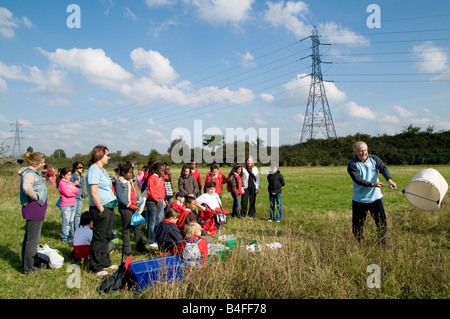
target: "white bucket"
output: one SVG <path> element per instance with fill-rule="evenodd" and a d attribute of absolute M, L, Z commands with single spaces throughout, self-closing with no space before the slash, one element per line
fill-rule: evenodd
<path fill-rule="evenodd" d="M 446 181 L 439 172 L 434 169 L 425 169 L 414 176 L 410 183 L 406 185 L 404 194 L 406 198 L 411 204 L 420 209 L 426 211 L 433 211 L 439 208 L 442 201 L 448 190 L 448 185 Z M 416 194 L 431 200 L 429 200 L 406 193 Z"/>

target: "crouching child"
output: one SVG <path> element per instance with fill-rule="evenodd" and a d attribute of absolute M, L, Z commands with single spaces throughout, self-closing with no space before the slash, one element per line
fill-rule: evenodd
<path fill-rule="evenodd" d="M 202 227 L 197 223 L 191 223 L 185 225 L 185 239 L 177 246 L 173 250 L 173 254 L 177 255 L 182 258 L 183 258 L 187 266 L 191 268 L 202 268 L 207 265 L 208 249 L 207 242 L 201 237 L 201 233 Z"/>

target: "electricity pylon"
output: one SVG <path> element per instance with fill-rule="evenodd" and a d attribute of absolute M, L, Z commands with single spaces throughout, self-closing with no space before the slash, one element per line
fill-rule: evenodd
<path fill-rule="evenodd" d="M 10 125 L 15 125 L 15 132 L 14 145 L 12 151 L 12 155 L 17 158 L 20 158 L 22 155 L 20 137 L 20 133 L 23 131 L 20 131 L 20 126 L 22 126 L 24 125 L 20 123 L 19 120 L 16 120 L 16 122 Z"/>
<path fill-rule="evenodd" d="M 312 74 L 310 75 L 311 81 L 308 100 L 305 115 L 301 137 L 300 143 L 307 140 L 316 138 L 319 131 L 323 134 L 323 137 L 328 138 L 337 137 L 331 113 L 326 94 L 321 71 L 321 63 L 330 63 L 328 62 L 322 62 L 319 53 L 319 45 L 321 45 L 316 27 L 314 27 L 312 35 L 304 39 L 311 38 L 312 42 Z M 321 44 L 325 46 L 330 44 Z"/>

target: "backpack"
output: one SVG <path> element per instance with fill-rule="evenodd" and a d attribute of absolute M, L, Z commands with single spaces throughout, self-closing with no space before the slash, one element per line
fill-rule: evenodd
<path fill-rule="evenodd" d="M 173 190 L 171 178 L 171 174 L 169 172 L 168 177 L 168 179 L 164 179 L 165 184 L 166 198 L 172 198 L 174 194 L 174 190 Z"/>
<path fill-rule="evenodd" d="M 202 239 L 200 238 L 194 239 L 191 237 L 185 240 L 186 245 L 182 253 L 182 256 L 185 262 L 187 267 L 194 268 L 201 268 L 203 264 L 203 258 L 201 254 L 200 250 L 198 246 L 198 242 Z"/>
<path fill-rule="evenodd" d="M 107 293 L 111 293 L 125 289 L 130 282 L 130 272 L 128 267 L 132 260 L 132 255 L 129 255 L 123 263 L 123 255 L 122 254 L 122 263 L 118 268 L 113 274 L 103 281 L 101 285 L 97 287 L 98 294 Z"/>
<path fill-rule="evenodd" d="M 120 290 L 124 288 L 125 282 L 124 278 L 125 276 L 126 268 L 125 270 L 125 265 L 123 262 L 116 271 L 110 276 L 99 286 L 98 286 L 97 290 L 99 294 L 106 293 L 112 293 Z"/>

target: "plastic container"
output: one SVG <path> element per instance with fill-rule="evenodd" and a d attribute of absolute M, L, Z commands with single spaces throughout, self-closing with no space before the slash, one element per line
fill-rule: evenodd
<path fill-rule="evenodd" d="M 134 262 L 129 265 L 131 274 L 131 278 L 136 284 L 136 289 L 139 294 L 147 287 L 156 285 L 158 283 L 170 283 L 182 280 L 183 276 L 183 269 L 186 265 L 183 259 L 177 256 L 169 256 L 165 257 L 135 262 Z"/>
<path fill-rule="evenodd" d="M 257 241 L 255 240 L 251 240 L 243 238 L 236 238 L 238 239 L 230 240 L 225 242 L 225 245 L 231 248 L 237 246 L 241 248 L 246 246 L 249 245 L 257 244 Z"/>

